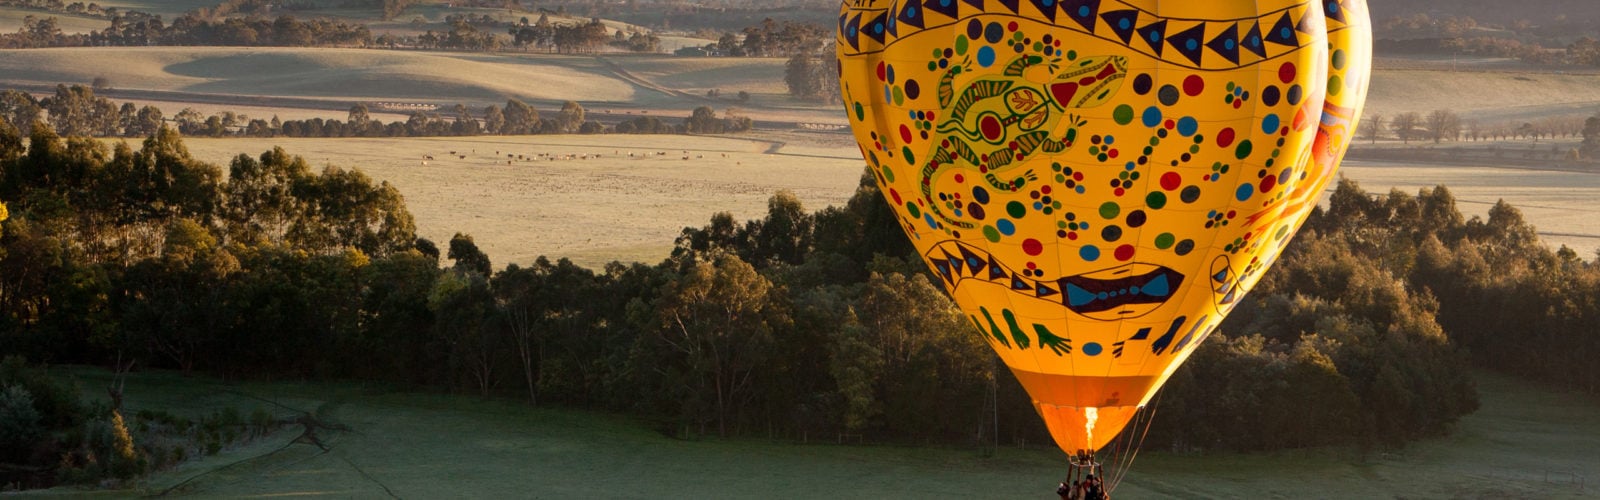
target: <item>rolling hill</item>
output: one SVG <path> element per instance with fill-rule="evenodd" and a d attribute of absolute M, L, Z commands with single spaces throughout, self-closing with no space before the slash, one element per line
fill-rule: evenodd
<path fill-rule="evenodd" d="M 0 51 L 0 75 L 11 81 L 37 84 L 84 83 L 103 75 L 117 88 L 250 96 L 285 96 L 353 100 L 416 100 L 426 102 L 501 102 L 512 97 L 533 101 L 633 102 L 641 97 L 636 87 L 606 74 L 594 58 L 553 56 L 533 57 L 350 49 L 167 47 L 156 48 L 76 48 Z"/>
<path fill-rule="evenodd" d="M 351 101 L 402 101 L 479 106 L 516 98 L 533 103 L 558 103 L 567 100 L 619 108 L 684 110 L 701 105 L 811 110 L 792 120 L 843 124 L 843 117 L 831 107 L 796 103 L 785 95 L 783 59 L 608 55 L 599 57 L 509 53 L 485 54 L 357 49 L 146 47 L 142 48 L 73 48 L 0 51 L 0 85 L 52 86 L 58 83 L 85 83 L 104 75 L 118 89 L 238 96 L 296 97 L 329 100 L 330 117 L 341 117 Z M 1367 109 L 1390 116 L 1399 112 L 1451 109 L 1468 119 L 1488 122 L 1532 119 L 1553 115 L 1591 115 L 1600 110 L 1600 73 L 1544 70 L 1489 60 L 1443 61 L 1392 58 L 1379 60 L 1374 76 Z M 750 103 L 738 103 L 730 98 L 742 90 L 754 95 Z M 700 97 L 713 88 L 721 91 L 725 99 L 711 101 Z M 165 96 L 163 100 L 182 101 L 181 97 Z"/>

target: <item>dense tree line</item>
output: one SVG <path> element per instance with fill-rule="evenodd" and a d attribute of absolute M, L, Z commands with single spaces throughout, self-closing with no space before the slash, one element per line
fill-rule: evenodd
<path fill-rule="evenodd" d="M 142 137 L 152 135 L 164 126 L 171 125 L 184 135 L 207 137 L 402 137 L 584 133 L 687 133 L 714 134 L 748 131 L 754 123 L 749 117 L 731 115 L 719 117 L 711 107 L 698 107 L 679 123 L 672 124 L 653 117 L 639 117 L 608 127 L 587 118 L 582 104 L 569 101 L 549 119 L 542 119 L 538 111 L 520 100 L 509 99 L 504 106 L 487 106 L 479 113 L 459 104 L 445 112 L 414 112 L 404 121 L 384 122 L 371 118 L 370 109 L 364 104 L 353 105 L 344 121 L 313 118 L 300 120 L 254 119 L 229 111 L 219 112 L 208 117 L 188 107 L 169 118 L 158 108 L 147 105 L 139 108 L 130 103 L 118 104 L 99 96 L 89 87 L 58 85 L 53 96 L 38 100 L 28 93 L 12 90 L 0 91 L 0 118 L 19 124 L 45 123 L 62 136 L 123 137 Z"/>
<path fill-rule="evenodd" d="M 798 53 L 791 56 L 786 62 L 784 82 L 790 95 L 798 99 L 832 104 L 841 102 L 839 74 L 836 65 L 831 63 L 833 59 L 833 44 L 829 43 L 824 50 L 814 53 Z"/>
<path fill-rule="evenodd" d="M 281 15 L 274 18 L 252 16 L 209 19 L 194 13 L 181 15 L 168 24 L 160 16 L 136 11 L 126 11 L 115 14 L 106 29 L 83 34 L 64 34 L 57 26 L 53 17 L 28 23 L 16 33 L 0 34 L 0 48 L 30 48 L 84 46 L 276 46 L 299 47 L 364 47 L 374 45 L 373 37 L 366 25 L 320 18 L 302 20 L 290 15 Z"/>
<path fill-rule="evenodd" d="M 1414 197 L 1396 191 L 1384 196 L 1367 196 L 1353 185 L 1343 186 L 1330 202 L 1328 216 L 1310 226 L 1320 233 L 1341 237 L 1356 255 L 1382 263 L 1394 276 L 1436 304 L 1438 323 L 1480 365 L 1596 394 L 1600 392 L 1600 368 L 1591 361 L 1600 350 L 1600 266 L 1565 246 L 1553 250 L 1541 244 L 1534 228 L 1524 220 L 1520 211 L 1501 200 L 1484 217 L 1463 218 L 1447 188 L 1424 190 Z"/>
<path fill-rule="evenodd" d="M 1371 8 L 1373 17 L 1380 19 L 1415 16 L 1419 14 L 1436 14 L 1442 12 L 1451 12 L 1460 16 L 1475 18 L 1488 25 L 1547 24 L 1571 24 L 1592 23 L 1600 13 L 1600 6 L 1585 0 L 1529 0 L 1516 9 L 1507 9 L 1504 4 L 1489 0 L 1390 0 L 1382 2 L 1373 2 Z"/>
<path fill-rule="evenodd" d="M 225 0 L 215 5 L 207 7 L 199 7 L 191 11 L 198 18 L 210 20 L 221 20 L 233 17 L 246 17 L 251 16 L 264 17 L 269 16 L 274 10 L 289 11 L 298 11 L 315 10 L 319 7 L 314 3 L 307 0 L 274 1 L 268 0 Z"/>
<path fill-rule="evenodd" d="M 1393 241 L 1352 232 L 1367 229 L 1346 210 L 1345 201 L 1371 199 L 1352 182 L 1341 182 L 1330 212 L 1316 211 L 1292 245 L 1220 329 L 1230 335 L 1208 341 L 1173 378 L 1160 406 L 1161 416 L 1146 446 L 1171 446 L 1177 449 L 1221 447 L 1252 450 L 1343 443 L 1371 447 L 1443 433 L 1460 416 L 1477 409 L 1477 397 L 1468 373 L 1468 357 L 1438 321 L 1441 307 L 1438 296 L 1416 285 L 1396 263 L 1375 250 L 1373 244 Z M 1412 211 L 1413 220 L 1393 222 L 1409 231 L 1427 232 L 1433 217 L 1461 219 L 1447 190 L 1438 187 L 1415 199 L 1398 193 L 1391 196 Z M 1171 425 L 1206 420 L 1210 425 Z"/>
<path fill-rule="evenodd" d="M 787 192 L 772 197 L 765 218 L 741 222 L 724 212 L 681 234 L 670 257 L 654 265 L 613 263 L 597 270 L 545 258 L 498 267 L 464 234 L 442 246 L 416 237 L 402 200 L 392 187 L 332 166 L 319 174 L 280 149 L 232 160 L 228 172 L 190 158 L 174 132 L 163 129 L 136 149 L 79 138 L 60 139 L 47 127 L 34 127 L 26 140 L 9 124 L 0 128 L 0 196 L 11 208 L 0 245 L 0 346 L 35 361 L 179 369 L 231 378 L 347 378 L 638 413 L 676 436 L 755 435 L 832 441 L 846 434 L 869 440 L 965 444 L 1049 441 L 1025 394 L 923 268 L 869 176 L 846 205 L 809 212 Z M 1477 406 L 1467 361 L 1595 391 L 1600 371 L 1587 361 L 1600 345 L 1600 268 L 1567 250 L 1549 251 L 1511 206 L 1497 206 L 1486 220 L 1463 218 L 1444 188 L 1372 197 L 1345 181 L 1244 304 L 1170 382 L 1146 446 L 1187 450 L 1274 449 L 1331 444 L 1381 447 L 1440 433 Z"/>
<path fill-rule="evenodd" d="M 754 26 L 746 27 L 737 34 L 727 33 L 720 36 L 714 47 L 726 55 L 735 56 L 760 57 L 786 57 L 802 53 L 816 53 L 833 40 L 834 36 L 833 29 L 827 25 L 790 21 L 777 22 L 769 18 Z"/>
<path fill-rule="evenodd" d="M 817 54 L 833 41 L 834 34 L 828 24 L 787 20 L 780 22 L 769 17 L 762 20 L 759 24 L 746 27 L 738 32 L 725 32 L 718 34 L 708 31 L 700 31 L 697 35 L 717 40 L 702 47 L 709 54 L 738 57 L 789 57 L 799 54 Z"/>
<path fill-rule="evenodd" d="M 366 24 L 320 18 L 298 19 L 292 15 L 266 16 L 268 3 L 257 0 L 235 0 L 181 15 L 166 25 L 160 16 L 137 11 L 100 10 L 111 22 L 106 29 L 83 34 L 67 34 L 60 29 L 56 18 L 27 16 L 17 33 L 0 33 L 0 48 L 27 48 L 89 46 L 244 46 L 319 47 L 389 47 L 476 51 L 497 51 L 509 45 L 524 49 L 531 47 L 567 53 L 592 52 L 608 47 L 614 50 L 649 53 L 660 52 L 660 39 L 653 33 L 613 31 L 598 18 L 582 23 L 552 24 L 543 15 L 535 25 L 524 22 L 509 27 L 508 36 L 481 29 L 501 23 L 485 16 L 478 18 L 460 15 L 446 16 L 447 30 L 427 30 L 419 35 L 373 35 Z M 386 12 L 403 5 L 390 1 L 382 5 Z"/>
<path fill-rule="evenodd" d="M 1363 115 L 1359 139 L 1374 143 L 1378 140 L 1393 137 L 1408 144 L 1414 140 L 1426 140 L 1436 144 L 1448 141 L 1492 141 L 1526 139 L 1587 138 L 1595 132 L 1589 129 L 1591 117 L 1579 115 L 1565 115 L 1547 116 L 1532 120 L 1514 120 L 1492 123 L 1464 119 L 1452 110 L 1436 109 L 1425 114 L 1413 111 L 1401 112 L 1388 115 L 1374 112 Z M 1560 145 L 1551 144 L 1561 159 L 1569 159 L 1575 152 L 1562 149 Z M 1575 153 L 1582 158 L 1595 158 L 1580 148 Z"/>
<path fill-rule="evenodd" d="M 274 149 L 258 158 L 242 155 L 233 161 L 226 181 L 218 167 L 193 160 L 174 131 L 163 128 L 136 148 L 84 138 L 63 139 L 38 122 L 26 137 L 0 117 L 0 197 L 15 208 L 0 232 L 0 355 L 8 357 L 0 377 L 1 477 L 33 486 L 59 481 L 96 483 L 105 478 L 128 478 L 202 452 L 210 454 L 238 438 L 237 414 L 202 425 L 167 415 L 123 415 L 113 406 L 59 403 L 76 398 L 15 368 L 17 355 L 40 361 L 96 362 L 124 370 L 133 366 L 162 366 L 226 376 L 309 373 L 298 356 L 347 341 L 330 336 L 359 319 L 342 313 L 358 297 L 353 274 L 361 263 L 417 250 L 412 220 L 396 190 L 356 172 L 332 168 L 313 174 L 304 161 Z M 236 350 L 241 357 L 212 358 L 216 352 Z M 107 386 L 115 401 L 121 389 Z"/>
<path fill-rule="evenodd" d="M 752 127 L 753 120 L 748 117 L 730 115 L 719 118 L 714 110 L 707 106 L 701 106 L 691 111 L 691 115 L 684 121 L 684 132 L 694 134 L 715 134 L 746 131 Z"/>
<path fill-rule="evenodd" d="M 821 0 L 732 0 L 723 2 L 649 2 L 619 3 L 600 1 L 576 1 L 557 4 L 554 8 L 590 16 L 597 16 L 625 21 L 633 24 L 657 26 L 696 33 L 697 38 L 717 39 L 717 33 L 732 30 L 738 30 L 766 20 L 793 21 L 820 24 L 836 22 L 839 4 Z"/>
<path fill-rule="evenodd" d="M 0 0 L 0 7 L 6 7 L 55 13 L 62 13 L 76 16 L 110 18 L 114 16 L 121 11 L 116 7 L 104 7 L 95 2 L 88 2 L 76 1 L 69 4 L 60 0 Z"/>
<path fill-rule="evenodd" d="M 1464 6 L 1456 2 L 1448 10 L 1462 15 L 1440 16 L 1413 9 L 1374 6 L 1374 30 L 1379 52 L 1395 52 L 1475 55 L 1485 57 L 1514 58 L 1533 64 L 1563 66 L 1593 67 L 1600 66 L 1600 44 L 1594 37 L 1596 22 L 1593 18 L 1577 15 L 1577 11 L 1594 9 L 1589 5 L 1550 6 L 1546 12 L 1535 13 L 1536 8 L 1514 10 L 1517 16 L 1540 14 L 1551 17 L 1538 23 L 1527 17 L 1506 18 L 1504 8 L 1489 12 L 1478 7 Z M 1380 11 L 1410 10 L 1410 13 L 1385 14 Z"/>
<path fill-rule="evenodd" d="M 1439 38 L 1411 38 L 1379 40 L 1375 46 L 1380 53 L 1413 53 L 1471 55 L 1485 57 L 1518 59 L 1530 64 L 1587 68 L 1600 67 L 1600 42 L 1589 36 L 1578 37 L 1570 41 L 1552 40 L 1543 43 L 1513 38 L 1486 36 L 1452 36 Z"/>
<path fill-rule="evenodd" d="M 509 33 L 515 46 L 525 49 L 530 47 L 545 50 L 553 50 L 564 53 L 591 52 L 606 45 L 611 39 L 609 28 L 597 17 L 586 23 L 576 24 L 556 24 L 551 22 L 547 15 L 542 15 L 533 23 L 522 22 L 510 28 Z"/>
<path fill-rule="evenodd" d="M 1341 181 L 1325 211 L 1316 210 L 1292 246 L 1221 329 L 1244 334 L 1207 342 L 1170 383 L 1161 411 L 1149 444 L 1182 448 L 1220 443 L 1249 450 L 1342 441 L 1334 437 L 1348 433 L 1362 446 L 1445 431 L 1456 416 L 1476 408 L 1475 397 L 1463 369 L 1467 363 L 1600 395 L 1600 368 L 1590 361 L 1600 350 L 1600 258 L 1587 262 L 1572 249 L 1545 247 L 1517 209 L 1500 201 L 1483 217 L 1463 217 L 1447 187 L 1424 189 L 1413 196 L 1397 190 L 1382 195 L 1364 192 L 1354 181 Z M 1212 425 L 1168 428 L 1168 422 L 1204 419 Z M 1238 377 L 1248 371 L 1276 374 L 1265 378 Z M 1220 387 L 1204 381 L 1227 380 Z"/>

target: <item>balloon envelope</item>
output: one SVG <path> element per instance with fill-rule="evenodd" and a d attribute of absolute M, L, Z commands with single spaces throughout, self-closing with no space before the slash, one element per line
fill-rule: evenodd
<path fill-rule="evenodd" d="M 845 2 L 839 19 L 838 54 L 843 98 L 858 145 L 906 233 L 956 302 L 1026 388 L 1059 446 L 1066 452 L 1095 451 L 1109 442 L 1236 304 L 1304 220 L 1336 168 L 1365 93 L 1370 39 L 1362 0 L 1224 0 L 1193 2 L 1146 0 L 860 0 Z"/>

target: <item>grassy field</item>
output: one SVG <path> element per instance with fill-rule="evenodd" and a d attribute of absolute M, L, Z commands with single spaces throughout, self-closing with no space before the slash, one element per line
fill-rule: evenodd
<path fill-rule="evenodd" d="M 85 84 L 105 76 L 115 89 L 169 93 L 160 99 L 182 103 L 184 94 L 206 94 L 200 102 L 235 102 L 239 107 L 251 106 L 253 97 L 291 97 L 321 101 L 321 111 L 291 108 L 253 114 L 319 113 L 320 117 L 342 119 L 349 106 L 356 101 L 401 102 L 446 105 L 462 103 L 477 109 L 516 97 L 548 111 L 571 99 L 593 109 L 683 118 L 695 107 L 709 105 L 723 112 L 734 107 L 761 120 L 844 125 L 844 115 L 835 107 L 797 103 L 788 98 L 781 82 L 783 60 L 774 59 L 686 58 L 667 56 L 609 55 L 602 58 L 534 53 L 484 54 L 361 49 L 176 47 L 115 47 L 0 50 L 0 88 L 8 83 L 53 86 L 60 83 Z M 710 100 L 703 97 L 710 88 L 722 91 L 723 99 Z M 741 90 L 753 96 L 747 103 L 734 99 Z"/>
<path fill-rule="evenodd" d="M 685 226 L 702 227 L 716 211 L 729 211 L 740 221 L 764 216 L 767 198 L 782 188 L 795 192 L 810 211 L 846 201 L 852 194 L 863 165 L 854 146 L 841 134 L 791 134 L 770 135 L 770 140 L 785 144 L 769 154 L 775 142 L 709 137 L 647 136 L 556 136 L 399 139 L 191 139 L 186 142 L 194 156 L 223 166 L 239 152 L 257 155 L 277 144 L 320 167 L 330 164 L 358 168 L 377 179 L 393 182 L 405 196 L 422 236 L 444 243 L 456 232 L 469 233 L 497 264 L 527 263 L 537 256 L 567 257 L 591 267 L 613 260 L 655 262 L 669 254 L 673 240 Z M 1380 164 L 1350 161 L 1341 171 L 1371 193 L 1385 193 L 1393 186 L 1415 195 L 1416 189 L 1443 184 L 1452 190 L 1464 214 L 1485 216 L 1489 207 L 1502 198 L 1518 207 L 1552 247 L 1565 244 L 1592 258 L 1600 240 L 1600 174 L 1484 167 Z M 598 159 L 507 162 L 505 154 L 539 155 L 601 155 Z M 422 165 L 427 154 L 437 158 Z"/>
<path fill-rule="evenodd" d="M 1458 71 L 1384 68 L 1380 65 L 1374 73 L 1367 104 L 1368 111 L 1390 116 L 1411 111 L 1424 114 L 1440 109 L 1453 110 L 1464 118 L 1490 124 L 1513 120 L 1530 120 L 1553 115 L 1592 115 L 1600 110 L 1600 74 L 1565 74 L 1548 72 L 1483 71 L 1475 68 Z"/>
<path fill-rule="evenodd" d="M 776 58 L 755 58 L 645 56 L 611 57 L 634 74 L 666 87 L 699 93 L 716 88 L 725 93 L 735 94 L 742 90 L 757 94 L 783 94 L 788 91 L 783 82 L 785 60 Z"/>
<path fill-rule="evenodd" d="M 1393 188 L 1415 195 L 1420 188 L 1445 185 L 1457 199 L 1457 208 L 1467 217 L 1477 216 L 1487 218 L 1488 209 L 1503 199 L 1520 210 L 1526 220 L 1536 226 L 1543 241 L 1553 248 L 1565 245 L 1577 250 L 1585 259 L 1593 259 L 1600 248 L 1600 173 L 1432 164 L 1406 164 L 1348 160 L 1341 167 L 1340 174 L 1359 182 L 1368 193 L 1384 194 Z"/>
<path fill-rule="evenodd" d="M 83 83 L 104 75 L 118 88 L 248 96 L 287 96 L 333 100 L 326 117 L 336 117 L 349 100 L 391 100 L 480 106 L 513 98 L 545 103 L 575 100 L 588 105 L 684 114 L 695 106 L 740 107 L 761 119 L 817 123 L 843 123 L 842 115 L 832 107 L 798 106 L 785 95 L 782 58 L 693 58 L 639 55 L 573 56 L 510 53 L 480 54 L 344 49 L 144 47 L 0 51 L 0 79 L 36 84 Z M 1452 71 L 1448 65 L 1383 62 L 1376 69 L 1368 104 L 1369 111 L 1390 116 L 1403 112 L 1449 109 L 1487 125 L 1559 115 L 1590 115 L 1600 110 L 1600 74 L 1522 70 L 1472 62 Z M 672 93 L 701 96 L 715 88 L 729 99 L 711 101 Z M 743 104 L 730 99 L 740 91 L 751 92 L 752 100 Z M 0 13 L 0 23 L 20 23 L 20 16 Z M 608 63 L 617 65 L 638 81 L 619 75 Z"/>
<path fill-rule="evenodd" d="M 394 392 L 350 385 L 270 383 L 233 384 L 166 373 L 145 373 L 129 381 L 126 402 L 130 410 L 155 407 L 198 416 L 228 405 L 248 413 L 258 406 L 286 417 L 291 411 L 264 401 L 316 412 L 353 430 L 329 436 L 330 451 L 289 442 L 298 432 L 287 429 L 256 443 L 155 475 L 132 490 L 100 492 L 106 496 L 132 496 L 165 491 L 201 497 L 334 496 L 338 497 L 735 498 L 774 496 L 805 498 L 1053 498 L 1053 486 L 1065 469 L 1056 450 L 1003 448 L 991 457 L 966 449 L 808 444 L 762 440 L 676 440 L 654 431 L 648 423 L 616 415 L 557 409 L 533 409 L 517 402 L 470 397 Z M 1597 494 L 1600 476 L 1600 404 L 1586 398 L 1490 374 L 1478 374 L 1483 409 L 1463 419 L 1451 435 L 1365 456 L 1347 449 L 1323 449 L 1252 455 L 1176 455 L 1152 449 L 1141 454 L 1116 498 L 1462 498 L 1577 498 Z M 95 395 L 109 376 L 102 369 L 56 369 Z M 44 495 L 80 496 L 84 490 L 56 489 Z"/>
<path fill-rule="evenodd" d="M 763 155 L 769 144 L 731 140 L 627 139 L 634 152 L 670 151 L 668 156 L 629 160 L 613 138 L 489 138 L 402 140 L 195 140 L 191 145 L 208 160 L 222 162 L 239 152 L 254 154 L 279 143 L 317 163 L 355 166 L 398 185 L 408 196 L 426 237 L 445 240 L 457 230 L 474 234 L 496 258 L 519 263 L 539 254 L 566 255 L 590 264 L 613 259 L 653 261 L 663 255 L 681 226 L 702 224 L 713 211 L 728 210 L 742 218 L 758 216 L 767 196 L 778 189 L 793 189 L 815 209 L 847 198 L 861 164 L 854 147 L 843 137 L 820 144 L 791 144 L 778 155 Z M 114 87 L 239 96 L 239 111 L 258 117 L 343 119 L 351 101 L 498 104 L 512 96 L 544 106 L 571 98 L 592 107 L 591 113 L 646 114 L 676 122 L 694 106 L 708 105 L 773 122 L 843 124 L 843 114 L 831 107 L 797 106 L 782 95 L 783 60 L 609 55 L 602 58 L 535 54 L 475 54 L 343 49 L 103 48 L 0 51 L 0 77 L 40 84 L 86 82 L 104 75 Z M 1368 110 L 1381 114 L 1450 108 L 1488 124 L 1558 114 L 1589 114 L 1600 108 L 1600 75 L 1542 72 L 1485 61 L 1466 61 L 1455 72 L 1439 61 L 1384 60 L 1376 68 Z M 1600 243 L 1599 175 L 1476 167 L 1379 165 L 1353 162 L 1345 172 L 1374 193 L 1442 184 L 1454 188 L 1468 215 L 1482 214 L 1501 197 L 1521 208 L 1552 244 L 1566 244 L 1589 256 Z M 606 153 L 607 148 L 621 156 L 587 161 L 504 165 L 494 152 Z M 326 110 L 248 106 L 248 96 L 312 97 L 328 103 Z M 698 98 L 711 88 L 730 96 L 744 89 L 755 96 L 748 104 Z M 170 115 L 185 107 L 180 94 L 160 105 Z M 442 159 L 449 150 L 476 151 L 467 158 Z M 225 102 L 201 106 L 208 112 L 227 108 Z M 441 159 L 424 167 L 419 161 L 427 154 Z M 684 149 L 697 158 L 682 162 Z M 640 181 L 657 184 L 640 190 Z"/>
<path fill-rule="evenodd" d="M 241 152 L 256 155 L 277 145 L 305 158 L 317 168 L 330 164 L 361 169 L 376 179 L 389 181 L 400 189 L 417 221 L 419 234 L 443 245 L 456 232 L 469 233 L 497 265 L 531 262 L 536 256 L 568 257 L 581 264 L 597 267 L 612 260 L 656 262 L 668 255 L 674 239 L 685 226 L 703 227 L 716 211 L 729 211 L 739 220 L 764 217 L 768 198 L 782 188 L 794 192 L 810 211 L 846 201 L 853 193 L 863 166 L 854 149 L 833 149 L 835 157 L 816 156 L 818 146 L 801 147 L 802 154 L 767 153 L 773 143 L 714 137 L 654 136 L 528 136 L 400 139 L 186 139 L 186 143 L 195 157 L 222 165 Z M 571 156 L 590 155 L 590 159 L 508 160 L 506 154 Z"/>
<path fill-rule="evenodd" d="M 599 63 L 590 57 L 544 56 L 537 57 L 348 49 L 238 48 L 189 47 L 130 48 L 119 47 L 12 50 L 0 52 L 0 75 L 7 80 L 41 84 L 84 83 L 103 75 L 119 88 L 256 96 L 285 96 L 323 98 L 334 100 L 399 100 L 445 104 L 466 103 L 502 103 L 508 98 L 546 101 L 633 102 L 640 97 L 635 86 L 604 74 Z"/>
<path fill-rule="evenodd" d="M 513 53 L 481 54 L 344 49 L 145 47 L 0 51 L 0 78 L 46 84 L 84 82 L 106 75 L 118 87 L 162 91 L 360 99 L 404 99 L 444 103 L 492 103 L 510 97 L 545 101 L 576 100 L 586 103 L 689 109 L 703 103 L 646 90 L 619 77 L 595 57 Z M 1585 115 L 1600 111 L 1600 74 L 1545 71 L 1497 66 L 1491 61 L 1468 61 L 1458 66 L 1385 59 L 1375 70 L 1368 105 L 1370 111 L 1392 116 L 1401 112 L 1453 109 L 1468 119 L 1492 123 L 1510 120 L 1530 120 L 1554 114 Z M 729 96 L 745 90 L 754 96 L 751 106 L 792 107 L 782 82 L 784 60 L 767 58 L 694 58 L 616 54 L 603 57 L 651 84 L 698 96 L 714 88 Z M 417 6 L 417 14 L 442 18 L 441 5 Z M 0 23 L 20 23 L 21 12 L 0 11 Z M 828 106 L 819 117 L 837 119 L 838 113 Z"/>

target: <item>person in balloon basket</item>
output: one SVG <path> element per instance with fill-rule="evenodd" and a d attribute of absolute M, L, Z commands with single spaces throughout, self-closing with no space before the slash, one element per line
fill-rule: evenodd
<path fill-rule="evenodd" d="M 1079 481 L 1073 480 L 1070 486 L 1065 482 L 1060 482 L 1058 488 L 1056 491 L 1061 500 L 1082 500 L 1079 494 L 1080 486 Z"/>
<path fill-rule="evenodd" d="M 1082 493 L 1081 498 L 1084 500 L 1108 500 L 1108 496 L 1104 488 L 1102 481 L 1093 474 L 1088 474 L 1085 479 L 1082 486 Z"/>

